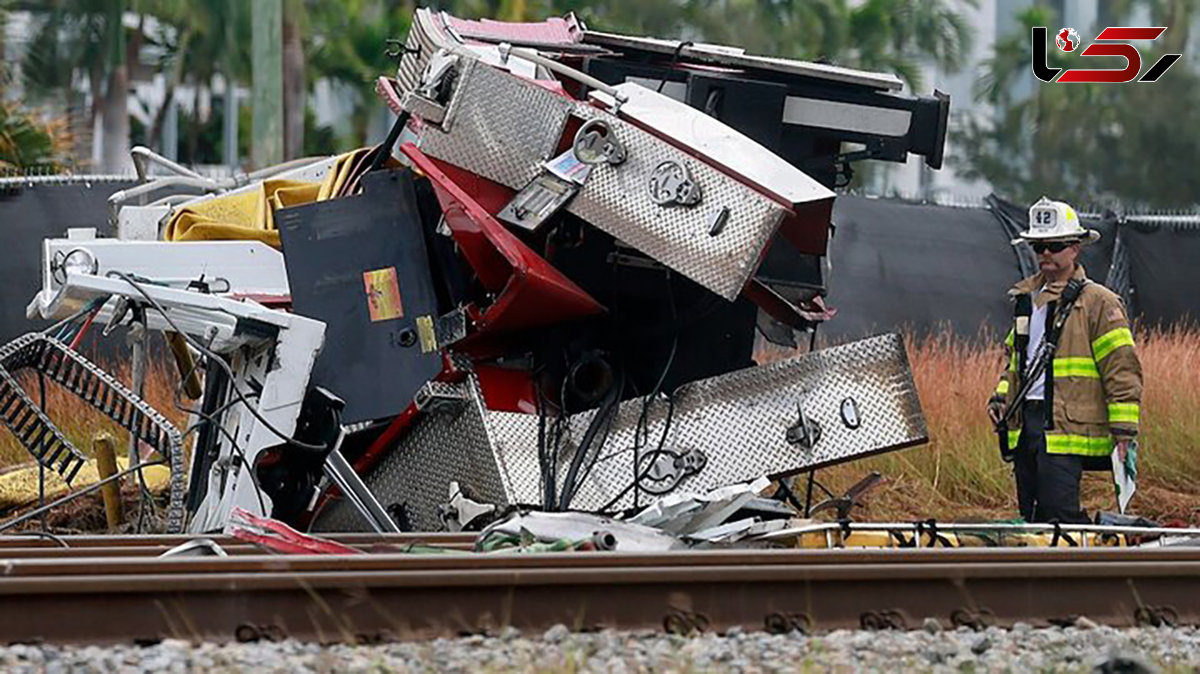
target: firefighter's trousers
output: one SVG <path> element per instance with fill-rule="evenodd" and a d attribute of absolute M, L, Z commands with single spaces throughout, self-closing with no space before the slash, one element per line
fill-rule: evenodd
<path fill-rule="evenodd" d="M 1047 522 L 1056 520 L 1062 523 L 1087 523 L 1088 519 L 1080 506 L 1080 482 L 1083 468 L 1080 456 L 1047 453 L 1045 428 L 1048 411 L 1043 400 L 1028 400 L 1022 406 L 1023 425 L 1013 462 L 1020 514 L 1026 522 Z"/>

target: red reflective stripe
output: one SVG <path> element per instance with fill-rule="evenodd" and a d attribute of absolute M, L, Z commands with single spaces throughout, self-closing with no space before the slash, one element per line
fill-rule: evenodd
<path fill-rule="evenodd" d="M 1157 39 L 1166 29 L 1166 27 L 1107 27 L 1098 35 L 1097 40 L 1129 40 L 1146 39 L 1150 40 Z"/>

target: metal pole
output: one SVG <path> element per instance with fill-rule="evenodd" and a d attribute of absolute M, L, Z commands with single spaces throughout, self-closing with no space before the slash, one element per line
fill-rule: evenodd
<path fill-rule="evenodd" d="M 131 345 L 131 365 L 132 371 L 131 390 L 140 398 L 144 398 L 146 359 L 145 343 L 146 339 L 146 329 L 143 321 L 133 320 L 131 324 L 128 338 Z M 135 468 L 140 461 L 137 435 L 131 431 L 129 445 L 129 468 Z"/>
<path fill-rule="evenodd" d="M 164 121 L 161 134 L 161 145 L 164 157 L 170 160 L 178 160 L 178 105 L 177 100 L 173 97 L 169 104 Z"/>
<path fill-rule="evenodd" d="M 399 533 L 400 530 L 384 508 L 366 486 L 339 450 L 345 435 L 344 431 L 340 431 L 334 447 L 327 456 L 323 466 L 324 472 L 340 489 L 343 495 L 377 533 Z"/>
<path fill-rule="evenodd" d="M 130 323 L 129 339 L 131 343 L 132 351 L 131 357 L 132 375 L 131 389 L 140 398 L 144 398 L 147 357 L 146 344 L 147 332 L 144 309 L 135 306 L 132 310 L 133 317 Z M 128 465 L 130 469 L 137 470 L 139 493 L 136 532 L 141 534 L 141 527 L 147 504 L 152 497 L 146 484 L 143 472 L 139 469 L 142 464 L 140 453 L 139 440 L 136 433 L 131 429 L 128 450 Z"/>
<path fill-rule="evenodd" d="M 256 0 L 251 3 L 253 94 L 253 126 L 252 163 L 256 169 L 281 162 L 283 158 L 282 9 L 284 0 Z"/>
<path fill-rule="evenodd" d="M 236 52 L 232 47 L 236 39 L 235 28 L 240 4 L 239 0 L 228 0 L 229 15 L 225 27 L 225 44 L 224 75 L 226 86 L 224 105 L 224 162 L 233 176 L 238 173 L 238 124 L 237 81 L 234 73 L 235 69 L 234 56 Z"/>

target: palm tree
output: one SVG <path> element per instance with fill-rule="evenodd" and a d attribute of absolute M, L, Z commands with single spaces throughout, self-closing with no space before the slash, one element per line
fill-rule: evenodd
<path fill-rule="evenodd" d="M 211 86 L 218 71 L 227 78 L 227 85 L 232 86 L 249 79 L 249 60 L 250 28 L 248 12 L 238 10 L 243 3 L 235 0 L 159 0 L 153 4 L 143 6 L 157 18 L 165 28 L 157 37 L 163 56 L 157 65 L 164 73 L 166 85 L 164 101 L 154 116 L 148 136 L 151 142 L 156 142 L 167 112 L 180 86 L 186 83 L 190 85 L 193 93 L 193 110 L 199 110 L 198 102 Z M 197 156 L 199 119 L 189 127 L 187 156 Z"/>
<path fill-rule="evenodd" d="M 312 79 L 328 78 L 349 87 L 358 99 L 351 120 L 353 144 L 366 144 L 371 112 L 380 109 L 374 90 L 376 77 L 395 70 L 396 62 L 386 55 L 388 38 L 402 38 L 407 34 L 413 11 L 411 7 L 391 5 L 375 0 L 310 0 L 307 10 L 312 30 L 308 36 L 307 65 L 313 74 Z"/>
<path fill-rule="evenodd" d="M 992 120 L 969 120 L 963 129 L 954 134 L 955 144 L 965 155 L 953 163 L 966 177 L 986 180 L 1000 193 L 1022 201 L 1031 201 L 1046 193 L 1080 204 L 1113 207 L 1120 204 L 1162 207 L 1185 207 L 1196 203 L 1200 180 L 1191 158 L 1200 152 L 1200 132 L 1179 120 L 1190 119 L 1200 104 L 1200 75 L 1184 63 L 1176 64 L 1158 83 L 1125 85 L 1043 83 L 1031 77 L 1031 27 L 1058 25 L 1057 19 L 1046 8 L 1034 6 L 1018 15 L 1021 30 L 996 44 L 994 55 L 986 61 L 976 90 L 977 100 L 991 104 L 995 112 Z M 1067 55 L 1051 47 L 1047 52 L 1051 68 L 1081 67 L 1078 55 Z M 1145 69 L 1158 56 L 1140 44 Z M 1031 87 L 1017 86 L 1023 77 Z"/>
<path fill-rule="evenodd" d="M 674 3 L 653 3 L 665 19 L 652 27 L 636 18 L 647 3 L 627 0 L 612 0 L 600 3 L 566 1 L 559 5 L 580 12 L 593 28 L 602 27 L 741 46 L 751 53 L 811 60 L 828 60 L 844 65 L 896 73 L 914 89 L 922 87 L 919 63 L 925 59 L 952 73 L 962 65 L 970 32 L 969 26 L 959 11 L 959 6 L 975 6 L 976 0 L 867 0 L 852 6 L 844 0 L 684 0 Z"/>
<path fill-rule="evenodd" d="M 99 141 L 100 169 L 117 172 L 128 164 L 129 128 L 128 114 L 129 76 L 128 63 L 132 55 L 136 55 L 140 42 L 136 34 L 130 39 L 123 22 L 128 0 L 50 0 L 42 9 L 35 11 L 37 25 L 23 69 L 30 89 L 37 94 L 72 88 L 77 70 L 82 70 L 88 82 L 92 101 L 90 116 L 93 123 L 98 116 L 102 121 L 102 132 Z"/>
<path fill-rule="evenodd" d="M 0 174 L 21 173 L 36 169 L 56 169 L 60 167 L 61 154 L 60 129 L 55 125 L 39 121 L 35 115 L 21 109 L 14 104 L 0 103 Z"/>

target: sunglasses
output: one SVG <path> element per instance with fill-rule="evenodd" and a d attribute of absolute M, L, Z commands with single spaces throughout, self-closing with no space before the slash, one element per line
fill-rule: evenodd
<path fill-rule="evenodd" d="M 1047 251 L 1054 253 L 1059 253 L 1075 244 L 1077 242 L 1039 242 L 1031 243 L 1031 246 L 1034 252 L 1040 254 Z"/>

